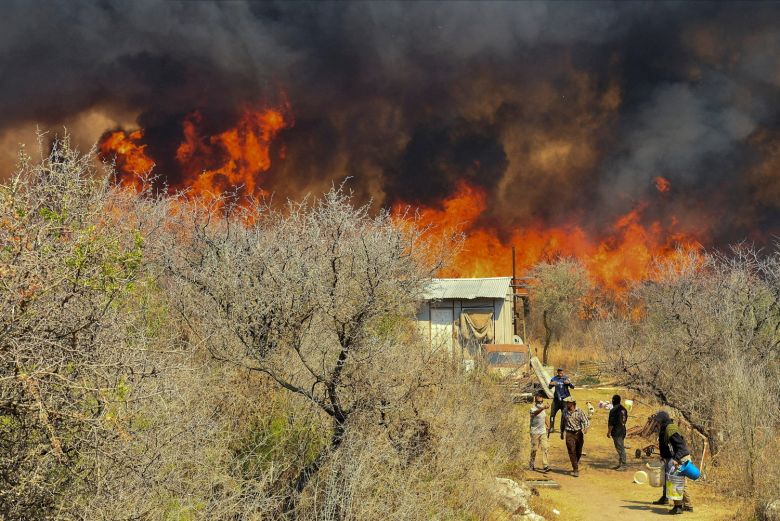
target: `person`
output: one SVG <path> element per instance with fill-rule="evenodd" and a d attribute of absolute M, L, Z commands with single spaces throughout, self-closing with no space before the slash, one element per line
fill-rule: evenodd
<path fill-rule="evenodd" d="M 573 469 L 571 475 L 575 477 L 579 477 L 579 461 L 582 455 L 582 450 L 584 443 L 584 437 L 589 427 L 589 421 L 586 414 L 582 410 L 577 407 L 575 399 L 570 396 L 563 400 L 566 408 L 563 413 L 561 439 L 564 439 L 564 431 L 565 433 L 566 446 Z"/>
<path fill-rule="evenodd" d="M 614 470 L 621 470 L 626 468 L 626 456 L 624 443 L 626 435 L 626 427 L 628 416 L 628 411 L 621 403 L 621 397 L 617 394 L 613 396 L 611 401 L 613 406 L 609 413 L 608 422 L 608 428 L 607 437 L 612 438 L 615 449 L 618 455 L 618 463 Z"/>
<path fill-rule="evenodd" d="M 548 459 L 548 441 L 547 437 L 548 429 L 545 410 L 550 407 L 544 403 L 545 394 L 542 390 L 534 396 L 534 403 L 530 409 L 530 438 L 531 444 L 529 469 L 535 470 L 536 456 L 539 448 L 541 448 L 543 468 L 542 472 L 546 473 L 550 470 Z"/>
<path fill-rule="evenodd" d="M 564 405 L 563 400 L 571 395 L 569 389 L 575 387 L 564 373 L 564 369 L 559 367 L 556 376 L 553 377 L 549 383 L 549 388 L 555 388 L 553 396 L 553 402 L 551 411 L 550 426 L 547 434 L 554 431 L 555 418 L 558 411 L 564 411 Z M 562 413 L 561 426 L 561 432 L 563 436 L 563 415 Z"/>
<path fill-rule="evenodd" d="M 660 499 L 653 502 L 654 504 L 665 505 L 669 503 L 666 493 L 666 475 L 674 470 L 675 466 L 690 460 L 691 458 L 690 452 L 678 427 L 672 420 L 667 412 L 663 411 L 659 411 L 655 416 L 655 420 L 658 424 L 659 428 L 659 450 L 661 458 L 664 462 L 664 474 L 663 493 Z M 685 511 L 693 511 L 690 496 L 686 488 L 683 493 L 683 499 L 675 502 L 670 514 L 681 514 Z"/>

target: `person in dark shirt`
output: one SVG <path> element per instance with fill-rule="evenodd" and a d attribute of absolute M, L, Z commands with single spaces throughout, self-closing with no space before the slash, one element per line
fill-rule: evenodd
<path fill-rule="evenodd" d="M 672 471 L 675 466 L 691 459 L 691 454 L 678 427 L 672 420 L 667 412 L 663 411 L 659 411 L 655 416 L 655 420 L 659 426 L 659 448 L 661 459 L 665 462 L 664 473 L 663 494 L 661 498 L 653 503 L 664 505 L 669 503 L 668 499 L 666 495 L 666 474 Z M 683 497 L 682 501 L 675 501 L 674 506 L 670 512 L 672 514 L 680 514 L 684 511 L 693 511 L 690 496 L 686 488 L 683 493 Z"/>
<path fill-rule="evenodd" d="M 570 389 L 575 387 L 564 373 L 564 368 L 557 368 L 557 375 L 552 378 L 548 386 L 555 389 L 553 396 L 553 402 L 550 415 L 550 425 L 548 434 L 554 430 L 555 417 L 558 411 L 565 411 L 564 399 L 570 396 Z M 564 424 L 563 412 L 561 422 L 561 431 L 563 434 Z"/>
<path fill-rule="evenodd" d="M 621 470 L 626 468 L 626 456 L 624 444 L 626 433 L 626 425 L 628 417 L 628 411 L 621 403 L 621 396 L 616 394 L 612 398 L 613 407 L 609 413 L 607 437 L 612 438 L 618 457 L 618 463 L 614 470 Z"/>

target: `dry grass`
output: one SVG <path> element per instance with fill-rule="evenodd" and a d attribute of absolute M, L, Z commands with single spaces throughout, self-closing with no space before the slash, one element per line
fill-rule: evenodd
<path fill-rule="evenodd" d="M 606 356 L 603 350 L 592 344 L 584 344 L 580 346 L 574 346 L 568 342 L 557 341 L 551 344 L 549 352 L 549 366 L 564 367 L 569 372 L 574 371 L 580 362 L 605 360 Z M 541 359 L 541 343 L 532 341 L 531 344 L 532 352 Z"/>

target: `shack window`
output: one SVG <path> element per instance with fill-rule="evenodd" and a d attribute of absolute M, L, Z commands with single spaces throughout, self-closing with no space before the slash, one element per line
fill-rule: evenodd
<path fill-rule="evenodd" d="M 524 365 L 526 362 L 526 357 L 524 353 L 518 352 L 488 352 L 486 358 L 489 365 Z"/>

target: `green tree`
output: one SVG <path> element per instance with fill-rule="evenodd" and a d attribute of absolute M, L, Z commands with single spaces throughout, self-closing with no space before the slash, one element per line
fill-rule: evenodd
<path fill-rule="evenodd" d="M 543 364 L 547 364 L 550 344 L 555 337 L 560 338 L 566 327 L 573 322 L 578 320 L 578 314 L 582 310 L 583 300 L 590 292 L 591 286 L 586 270 L 578 261 L 571 259 L 560 259 L 553 262 L 543 262 L 536 265 L 531 271 L 531 275 L 535 280 L 531 296 L 532 311 L 536 322 L 543 326 Z"/>

